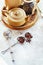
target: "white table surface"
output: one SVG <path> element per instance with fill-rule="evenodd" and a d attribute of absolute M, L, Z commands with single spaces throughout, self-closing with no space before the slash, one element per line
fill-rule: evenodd
<path fill-rule="evenodd" d="M 0 56 L 0 65 L 7 65 L 7 64 L 4 59 Z"/>
<path fill-rule="evenodd" d="M 31 27 L 31 28 L 23 31 L 23 34 L 22 35 L 24 36 L 24 35 L 26 32 L 30 32 L 33 36 L 32 40 L 30 44 L 25 42 L 23 45 L 21 45 L 19 44 L 14 47 L 12 49 L 14 51 L 14 59 L 15 59 L 15 63 L 14 64 L 11 62 L 11 57 L 9 51 L 5 55 L 3 55 L 1 53 L 2 50 L 4 50 L 9 47 L 8 46 L 7 43 L 9 43 L 5 39 L 3 35 L 3 32 L 9 29 L 4 25 L 2 21 L 0 21 L 0 55 L 8 65 L 43 65 L 43 19 L 41 17 L 39 17 L 35 25 Z M 13 33 L 13 37 L 12 37 L 12 40 L 10 42 L 12 46 L 12 44 L 17 41 L 16 38 L 17 37 L 20 36 L 19 31 L 12 30 L 12 33 Z M 4 4 L 4 0 L 0 0 L 0 13 L 2 8 Z M 40 4 L 38 5 L 43 12 L 43 0 L 41 0 Z M 0 65 L 1 65 L 1 62 Z M 4 65 L 4 62 L 3 65 Z M 1 14 L 1 13 L 0 14 Z M 0 15 L 1 16 L 1 15 Z"/>

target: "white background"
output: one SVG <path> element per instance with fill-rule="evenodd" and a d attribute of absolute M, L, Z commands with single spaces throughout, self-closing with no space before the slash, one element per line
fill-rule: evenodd
<path fill-rule="evenodd" d="M 1 56 L 0 57 L 0 65 L 7 65 L 5 61 L 4 62 L 4 58 L 3 60 Z"/>
<path fill-rule="evenodd" d="M 7 64 L 4 59 L 0 56 L 0 65 L 7 65 Z M 4 5 L 4 0 L 0 0 L 0 15 L 1 17 L 1 12 L 2 8 Z"/>

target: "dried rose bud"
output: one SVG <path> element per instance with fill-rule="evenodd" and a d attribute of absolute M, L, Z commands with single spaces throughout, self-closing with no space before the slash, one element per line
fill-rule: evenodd
<path fill-rule="evenodd" d="M 18 37 L 17 39 L 22 45 L 24 43 L 25 39 L 25 38 L 21 36 L 22 37 Z"/>
<path fill-rule="evenodd" d="M 31 39 L 32 37 L 32 36 L 28 31 L 25 35 L 26 38 Z"/>

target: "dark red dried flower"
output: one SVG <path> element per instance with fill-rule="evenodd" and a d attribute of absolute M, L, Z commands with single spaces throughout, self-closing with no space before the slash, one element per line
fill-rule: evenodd
<path fill-rule="evenodd" d="M 25 38 L 21 36 L 22 37 L 18 37 L 17 39 L 22 45 L 24 43 L 25 39 Z"/>
<path fill-rule="evenodd" d="M 32 36 L 28 31 L 25 35 L 26 38 L 31 39 L 32 37 Z"/>

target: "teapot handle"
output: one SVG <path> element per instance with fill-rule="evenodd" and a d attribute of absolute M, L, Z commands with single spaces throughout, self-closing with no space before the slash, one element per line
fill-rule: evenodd
<path fill-rule="evenodd" d="M 9 13 L 10 12 L 6 10 L 2 10 L 2 14 L 7 17 L 7 16 Z"/>

